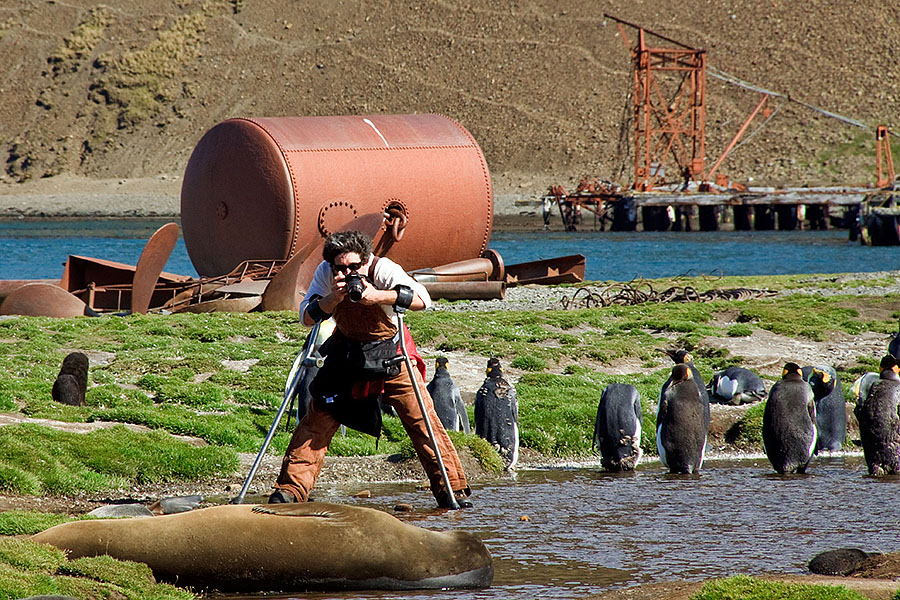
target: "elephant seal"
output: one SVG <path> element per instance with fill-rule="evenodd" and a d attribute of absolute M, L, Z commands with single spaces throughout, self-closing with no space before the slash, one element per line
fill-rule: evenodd
<path fill-rule="evenodd" d="M 811 573 L 829 576 L 847 576 L 852 573 L 871 556 L 862 550 L 854 548 L 842 548 L 840 549 L 825 551 L 818 554 L 808 563 L 808 567 Z"/>
<path fill-rule="evenodd" d="M 631 384 L 611 383 L 604 390 L 599 401 L 595 423 L 593 439 L 593 445 L 601 451 L 601 463 L 604 469 L 611 472 L 634 471 L 643 453 L 640 446 L 642 430 L 642 413 L 639 391 Z"/>
<path fill-rule="evenodd" d="M 153 518 L 74 521 L 58 525 L 32 536 L 34 542 L 47 543 L 67 551 L 69 558 L 104 555 L 148 564 L 157 579 L 183 586 L 232 592 L 293 591 L 320 589 L 388 589 L 393 590 L 488 587 L 493 579 L 492 558 L 483 544 L 471 533 L 460 531 L 434 532 L 405 523 L 380 510 L 351 506 L 311 502 L 280 505 L 223 505 Z"/>
<path fill-rule="evenodd" d="M 790 362 L 783 367 L 782 379 L 774 384 L 770 390 L 763 417 L 762 435 L 764 450 L 774 469 L 779 473 L 805 473 L 816 446 L 817 435 L 816 420 L 816 408 L 813 391 L 808 383 L 803 380 L 801 368 L 796 363 Z"/>

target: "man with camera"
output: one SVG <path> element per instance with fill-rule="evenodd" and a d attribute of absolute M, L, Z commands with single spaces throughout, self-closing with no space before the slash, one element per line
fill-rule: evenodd
<path fill-rule="evenodd" d="M 431 301 L 426 289 L 389 258 L 372 256 L 372 239 L 358 230 L 330 234 L 325 240 L 323 256 L 300 308 L 301 322 L 309 326 L 333 316 L 336 326 L 335 331 L 320 349 L 326 360 L 310 387 L 312 398 L 307 413 L 296 428 L 286 452 L 270 503 L 306 501 L 323 465 L 329 443 L 341 424 L 378 436 L 381 424 L 381 410 L 378 400 L 392 407 L 404 425 L 430 481 L 432 491 L 440 507 L 472 507 L 468 497 L 471 493 L 456 451 L 434 410 L 433 403 L 424 386 L 424 362 L 418 354 L 408 330 L 399 331 L 396 307 L 418 310 L 427 308 Z M 447 490 L 416 395 L 415 384 L 424 397 L 427 413 L 452 489 Z M 410 358 L 416 365 L 414 382 L 400 360 L 399 335 L 403 335 Z"/>

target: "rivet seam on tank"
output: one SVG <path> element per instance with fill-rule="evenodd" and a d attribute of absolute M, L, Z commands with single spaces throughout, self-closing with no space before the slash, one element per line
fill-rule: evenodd
<path fill-rule="evenodd" d="M 291 188 L 291 197 L 294 197 L 297 186 L 296 175 L 292 166 L 291 162 L 286 159 L 286 150 L 278 138 L 269 131 L 263 123 L 254 118 L 240 117 L 239 119 L 252 123 L 265 132 L 270 138 L 279 150 L 285 160 L 285 164 L 288 171 Z M 299 211 L 294 210 L 294 223 L 291 237 L 290 250 L 287 256 L 293 256 L 297 250 L 299 238 L 299 232 L 301 228 L 301 216 Z"/>
<path fill-rule="evenodd" d="M 471 146 L 477 149 L 479 156 L 486 187 L 488 191 L 487 198 L 492 201 L 486 203 L 489 220 L 493 218 L 493 199 L 491 190 L 492 188 L 490 177 L 485 159 L 483 153 L 471 133 L 456 120 L 442 113 L 436 113 L 440 116 L 448 120 L 458 127 L 462 134 L 470 140 Z M 486 228 L 483 237 L 481 252 L 486 251 L 489 241 L 491 228 Z"/>
<path fill-rule="evenodd" d="M 354 220 L 358 215 L 358 211 L 350 202 L 344 201 L 334 201 L 322 206 L 319 212 L 318 219 L 318 229 L 322 236 L 328 236 L 331 232 L 326 225 L 326 217 L 329 210 L 345 207 L 352 213 L 352 218 L 345 220 L 348 222 Z"/>

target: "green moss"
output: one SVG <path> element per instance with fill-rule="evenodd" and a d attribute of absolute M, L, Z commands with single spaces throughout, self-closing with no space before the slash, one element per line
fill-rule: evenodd
<path fill-rule="evenodd" d="M 0 428 L 0 488 L 8 492 L 30 494 L 73 495 L 83 491 L 102 492 L 144 483 L 201 479 L 224 471 L 235 471 L 238 465 L 237 454 L 226 448 L 209 446 L 198 448 L 160 432 L 136 433 L 121 426 L 85 434 L 70 433 L 30 424 Z"/>
<path fill-rule="evenodd" d="M 128 598 L 138 600 L 188 600 L 194 598 L 193 594 L 166 584 L 156 584 L 149 568 L 143 564 L 126 561 L 118 561 L 108 556 L 81 558 L 68 562 L 63 551 L 45 544 L 37 544 L 27 539 L 0 539 L 0 600 L 9 600 L 39 595 L 62 595 L 80 598 Z"/>
<path fill-rule="evenodd" d="M 68 515 L 44 513 L 33 511 L 12 510 L 0 513 L 0 536 L 8 536 L 34 534 L 44 530 L 55 525 L 72 520 Z"/>
<path fill-rule="evenodd" d="M 690 600 L 733 600 L 737 599 L 746 600 L 865 600 L 864 596 L 843 586 L 818 585 L 764 580 L 747 576 L 740 575 L 705 583 L 699 592 L 691 596 Z"/>
<path fill-rule="evenodd" d="M 765 408 L 765 401 L 751 407 L 734 423 L 726 434 L 726 441 L 741 450 L 748 450 L 761 448 L 762 442 L 762 428 L 763 416 Z"/>

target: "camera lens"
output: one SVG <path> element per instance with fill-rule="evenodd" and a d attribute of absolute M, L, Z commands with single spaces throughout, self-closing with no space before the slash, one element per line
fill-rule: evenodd
<path fill-rule="evenodd" d="M 346 277 L 346 286 L 348 298 L 353 302 L 356 303 L 360 301 L 364 290 L 364 286 L 361 275 L 352 273 Z"/>

